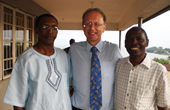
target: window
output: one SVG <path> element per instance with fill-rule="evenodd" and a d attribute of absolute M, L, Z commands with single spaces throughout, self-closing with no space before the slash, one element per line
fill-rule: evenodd
<path fill-rule="evenodd" d="M 1 9 L 0 11 L 4 13 L 0 13 L 0 16 L 3 16 L 3 19 L 0 25 L 3 25 L 3 30 L 0 30 L 4 34 L 0 34 L 3 36 L 3 40 L 1 45 L 3 45 L 3 50 L 0 51 L 3 52 L 3 62 L 2 76 L 0 80 L 4 79 L 10 76 L 13 66 L 17 57 L 26 49 L 32 46 L 33 44 L 33 29 L 34 17 L 18 10 L 16 10 L 10 7 L 1 5 L 3 6 L 3 12 Z"/>
<path fill-rule="evenodd" d="M 13 56 L 12 51 L 13 53 L 12 49 L 13 51 L 12 47 L 13 41 L 12 43 L 13 39 L 12 35 L 13 31 L 13 10 L 12 10 L 8 8 L 4 7 L 4 24 L 3 35 L 3 39 L 4 55 L 4 62 L 3 67 L 4 65 L 3 75 L 4 77 L 9 75 L 11 73 L 13 65 L 12 54 Z"/>
<path fill-rule="evenodd" d="M 33 18 L 28 16 L 27 17 L 27 28 L 26 37 L 26 41 L 27 45 L 26 43 L 26 48 L 28 48 L 32 46 L 33 38 Z"/>

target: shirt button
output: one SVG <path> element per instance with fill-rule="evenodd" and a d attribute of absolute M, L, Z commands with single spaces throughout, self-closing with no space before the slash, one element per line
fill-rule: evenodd
<path fill-rule="evenodd" d="M 131 81 L 130 82 L 131 84 Z"/>
<path fill-rule="evenodd" d="M 129 94 L 126 95 L 129 96 Z"/>
<path fill-rule="evenodd" d="M 126 107 L 125 108 L 126 110 Z"/>

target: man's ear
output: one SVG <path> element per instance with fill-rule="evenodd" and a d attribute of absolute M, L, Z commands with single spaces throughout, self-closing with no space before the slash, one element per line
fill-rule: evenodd
<path fill-rule="evenodd" d="M 146 42 L 146 47 L 148 47 L 149 43 L 149 39 L 147 39 Z"/>
<path fill-rule="evenodd" d="M 103 34 L 106 29 L 106 24 L 104 24 L 103 31 L 102 30 Z"/>
<path fill-rule="evenodd" d="M 84 31 L 84 27 L 85 28 L 83 24 L 82 23 L 82 28 Z"/>

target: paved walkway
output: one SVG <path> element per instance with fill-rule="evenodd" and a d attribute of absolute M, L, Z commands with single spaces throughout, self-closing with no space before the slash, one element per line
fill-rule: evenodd
<path fill-rule="evenodd" d="M 3 100 L 6 89 L 8 84 L 9 78 L 6 79 L 2 81 L 0 81 L 0 110 L 13 110 L 13 106 L 3 103 Z"/>

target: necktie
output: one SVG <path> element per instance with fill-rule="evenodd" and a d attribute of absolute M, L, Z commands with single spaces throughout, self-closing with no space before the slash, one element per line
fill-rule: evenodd
<path fill-rule="evenodd" d="M 94 110 L 99 110 L 101 108 L 102 104 L 102 88 L 101 84 L 102 86 L 101 75 L 101 69 L 100 62 L 98 58 L 97 53 L 98 49 L 96 47 L 92 47 L 91 49 L 92 53 L 91 64 L 91 77 L 90 82 L 91 80 L 90 85 L 90 107 Z"/>

